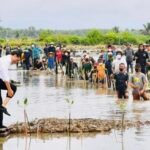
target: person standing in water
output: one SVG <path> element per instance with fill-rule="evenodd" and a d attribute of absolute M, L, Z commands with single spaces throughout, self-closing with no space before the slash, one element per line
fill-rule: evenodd
<path fill-rule="evenodd" d="M 141 68 L 142 69 L 140 64 L 137 63 L 135 67 L 135 72 L 134 74 L 130 76 L 130 80 L 129 85 L 131 86 L 132 90 L 133 100 L 140 100 L 140 98 L 143 98 L 143 100 L 148 100 L 150 99 L 146 92 L 147 82 L 148 84 L 145 74 L 141 72 Z"/>
<path fill-rule="evenodd" d="M 17 89 L 15 85 L 13 85 L 10 81 L 9 72 L 8 70 L 11 64 L 16 64 L 20 61 L 21 57 L 20 53 L 19 53 L 15 51 L 10 54 L 11 55 L 4 56 L 0 58 L 0 128 L 8 128 L 3 125 L 3 113 L 4 113 L 9 116 L 11 115 L 8 112 L 6 107 L 10 100 L 14 95 Z M 2 99 L 1 90 L 7 90 L 7 94 L 5 100 L 4 98 L 4 102 Z"/>
<path fill-rule="evenodd" d="M 126 74 L 125 65 L 124 63 L 120 63 L 119 66 L 119 72 L 114 74 L 114 78 L 116 82 L 116 90 L 118 98 L 119 99 L 123 99 L 121 98 L 128 99 L 128 93 L 127 89 L 128 85 L 128 77 L 129 79 L 127 72 Z"/>

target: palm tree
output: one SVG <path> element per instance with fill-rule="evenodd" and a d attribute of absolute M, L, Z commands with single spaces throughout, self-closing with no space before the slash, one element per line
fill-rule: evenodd
<path fill-rule="evenodd" d="M 117 33 L 119 33 L 120 32 L 119 27 L 116 26 L 112 28 L 113 31 Z"/>
<path fill-rule="evenodd" d="M 149 35 L 150 33 L 150 23 L 146 23 L 148 24 L 143 24 L 144 28 L 143 32 L 144 34 Z"/>

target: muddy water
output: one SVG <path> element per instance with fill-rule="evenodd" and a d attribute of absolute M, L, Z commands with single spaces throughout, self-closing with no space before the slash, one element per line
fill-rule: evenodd
<path fill-rule="evenodd" d="M 71 114 L 72 118 L 85 118 L 112 119 L 120 119 L 121 115 L 120 111 L 124 109 L 126 113 L 124 118 L 129 119 L 139 120 L 137 119 L 145 120 L 149 120 L 150 112 L 150 102 L 133 102 L 131 96 L 130 97 L 129 101 L 125 102 L 123 108 L 119 101 L 118 103 L 116 98 L 115 93 L 112 89 L 103 89 L 94 85 L 87 83 L 84 81 L 74 81 L 60 75 L 57 76 L 53 75 L 47 75 L 43 74 L 30 77 L 27 72 L 20 70 L 16 71 L 11 69 L 10 74 L 12 79 L 16 80 L 21 82 L 21 86 L 19 86 L 16 94 L 12 100 L 9 104 L 8 109 L 12 116 L 10 117 L 5 116 L 4 121 L 8 124 L 19 121 L 23 121 L 23 108 L 17 105 L 17 100 L 22 101 L 26 96 L 29 100 L 29 104 L 26 109 L 30 120 L 37 118 L 55 117 L 62 118 L 68 118 L 68 105 L 65 100 L 66 98 L 70 99 L 74 101 L 74 103 L 71 107 Z M 3 92 L 4 97 L 5 92 Z"/>
<path fill-rule="evenodd" d="M 87 83 L 83 81 L 74 81 L 60 75 L 57 76 L 53 75 L 47 75 L 43 74 L 30 77 L 26 71 L 18 70 L 11 70 L 10 73 L 12 79 L 19 81 L 22 81 L 15 96 L 9 104 L 8 109 L 11 114 L 11 117 L 4 116 L 4 121 L 6 125 L 14 123 L 23 121 L 23 108 L 17 105 L 17 100 L 22 101 L 26 96 L 29 100 L 29 104 L 26 109 L 28 114 L 29 120 L 32 120 L 36 118 L 45 118 L 49 117 L 66 118 L 68 117 L 68 105 L 65 100 L 66 98 L 70 99 L 74 101 L 74 103 L 71 107 L 71 118 L 88 118 L 111 119 L 122 119 L 122 112 L 125 112 L 125 119 L 136 120 L 149 120 L 150 112 L 150 102 L 133 102 L 131 96 L 127 102 L 123 103 L 117 101 L 114 91 L 111 89 L 103 89 L 94 85 Z M 81 137 L 77 138 L 76 136 L 71 137 L 71 144 L 67 145 L 68 140 L 68 136 L 62 137 L 54 137 L 43 135 L 44 139 L 38 138 L 33 137 L 31 142 L 30 149 L 37 150 L 42 148 L 46 150 L 50 148 L 55 149 L 69 149 L 69 145 L 72 150 L 78 149 L 87 150 L 96 150 L 101 149 L 110 150 L 108 149 L 119 150 L 125 149 L 132 150 L 134 149 L 139 150 L 147 150 L 147 144 L 150 142 L 149 137 L 150 133 L 150 129 L 146 127 L 142 129 L 130 129 L 124 132 L 123 139 L 119 131 L 115 131 L 106 135 L 95 135 L 91 137 L 91 135 Z M 3 143 L 4 150 L 12 150 L 12 145 L 16 149 L 20 150 L 25 149 L 25 143 L 28 143 L 29 139 L 26 141 L 25 137 L 12 137 Z M 3 92 L 3 96 L 6 94 Z"/>

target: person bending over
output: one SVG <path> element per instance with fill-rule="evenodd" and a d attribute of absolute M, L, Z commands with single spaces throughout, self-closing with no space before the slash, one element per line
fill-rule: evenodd
<path fill-rule="evenodd" d="M 16 86 L 11 83 L 10 84 L 9 72 L 8 70 L 11 64 L 17 64 L 20 60 L 21 58 L 20 53 L 19 53 L 15 51 L 10 54 L 6 56 L 1 57 L 0 60 L 0 128 L 4 128 L 6 126 L 3 126 L 3 113 L 4 113 L 10 116 L 10 115 L 7 110 L 6 108 L 8 103 L 9 103 L 10 100 L 14 95 L 17 89 Z M 2 99 L 1 90 L 7 90 L 7 94 L 6 97 L 4 101 Z"/>

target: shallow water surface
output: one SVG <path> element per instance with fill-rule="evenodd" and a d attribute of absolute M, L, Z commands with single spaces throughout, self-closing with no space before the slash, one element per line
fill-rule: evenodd
<path fill-rule="evenodd" d="M 77 134 L 69 136 L 56 134 L 52 135 L 48 134 L 36 135 L 30 137 L 16 136 L 11 137 L 11 136 L 4 142 L 2 142 L 0 146 L 2 150 L 12 150 L 12 146 L 14 150 L 42 150 L 40 149 L 47 150 L 51 149 L 60 150 L 111 150 L 149 150 L 149 146 L 150 138 L 148 138 L 150 134 L 150 128 L 146 128 L 144 129 L 132 129 L 126 130 L 122 135 L 122 131 L 112 131 L 112 133 L 102 134 Z"/>
<path fill-rule="evenodd" d="M 122 112 L 125 112 L 125 119 L 129 119 L 134 121 L 139 120 L 150 120 L 150 102 L 133 102 L 131 96 L 129 100 L 124 103 L 117 101 L 114 91 L 111 89 L 102 89 L 91 84 L 83 81 L 74 81 L 60 75 L 57 76 L 53 75 L 47 75 L 43 74 L 30 77 L 26 71 L 18 70 L 11 70 L 10 73 L 12 79 L 16 80 L 21 82 L 21 83 L 16 94 L 10 103 L 9 102 L 8 110 L 11 114 L 11 117 L 4 116 L 4 121 L 6 125 L 7 125 L 20 121 L 18 122 L 24 121 L 23 108 L 17 105 L 17 101 L 20 101 L 27 97 L 29 100 L 29 104 L 26 108 L 28 115 L 30 121 L 36 118 L 44 118 L 51 117 L 64 118 L 68 118 L 68 114 L 69 110 L 67 102 L 65 100 L 66 98 L 70 99 L 74 101 L 74 103 L 71 107 L 71 118 L 87 118 L 110 119 L 122 119 Z M 143 128 L 131 129 L 125 131 L 122 137 L 121 131 L 112 131 L 112 133 L 104 135 L 100 134 L 94 135 L 94 134 L 85 136 L 81 135 L 71 136 L 70 140 L 66 135 L 61 137 L 52 135 L 38 135 L 38 138 L 35 136 L 31 138 L 31 145 L 29 142 L 29 138 L 13 136 L 15 137 L 10 136 L 7 140 L 1 143 L 2 150 L 13 150 L 21 150 L 26 149 L 29 144 L 31 149 L 32 150 L 47 150 L 52 149 L 59 150 L 59 149 L 63 150 L 67 149 L 74 150 L 80 149 L 85 150 L 128 150 L 149 150 L 150 134 L 150 130 L 148 126 Z M 3 92 L 3 96 L 5 96 L 5 92 Z"/>
<path fill-rule="evenodd" d="M 67 98 L 74 101 L 74 103 L 71 107 L 71 114 L 72 118 L 87 118 L 110 119 L 120 119 L 121 115 L 120 111 L 122 108 L 120 102 L 115 101 L 117 100 L 114 91 L 111 89 L 102 89 L 84 81 L 74 81 L 60 75 L 57 76 L 53 75 L 45 75 L 43 74 L 30 77 L 27 72 L 21 70 L 17 71 L 11 70 L 10 72 L 12 79 L 16 80 L 21 82 L 21 86 L 19 86 L 16 94 L 10 103 L 8 109 L 12 116 L 10 117 L 5 116 L 4 121 L 8 124 L 13 123 L 19 121 L 23 121 L 23 108 L 17 105 L 17 100 L 21 101 L 27 97 L 29 101 L 29 104 L 26 109 L 30 120 L 37 118 L 55 117 L 62 118 L 67 118 L 69 109 L 68 110 L 68 105 L 65 99 Z M 148 120 L 150 115 L 150 101 L 144 102 L 133 102 L 131 98 L 124 104 L 124 111 L 126 112 L 125 117 L 126 119 L 139 120 L 139 119 L 144 120 Z M 5 92 L 3 92 L 4 97 Z"/>

